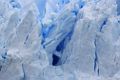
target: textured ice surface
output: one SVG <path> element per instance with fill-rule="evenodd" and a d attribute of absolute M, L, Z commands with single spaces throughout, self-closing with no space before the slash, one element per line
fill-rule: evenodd
<path fill-rule="evenodd" d="M 120 80 L 120 0 L 0 0 L 0 80 Z"/>

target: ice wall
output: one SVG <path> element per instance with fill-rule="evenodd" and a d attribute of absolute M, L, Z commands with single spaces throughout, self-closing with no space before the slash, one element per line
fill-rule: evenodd
<path fill-rule="evenodd" d="M 119 17 L 120 11 L 119 0 L 27 0 L 29 1 L 23 0 L 0 0 L 0 80 L 119 80 L 120 78 L 120 38 L 120 15 Z"/>

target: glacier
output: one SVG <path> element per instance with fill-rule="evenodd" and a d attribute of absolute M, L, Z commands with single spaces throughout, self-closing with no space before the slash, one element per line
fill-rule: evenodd
<path fill-rule="evenodd" d="M 0 0 L 0 80 L 120 80 L 120 0 L 26 0 Z"/>

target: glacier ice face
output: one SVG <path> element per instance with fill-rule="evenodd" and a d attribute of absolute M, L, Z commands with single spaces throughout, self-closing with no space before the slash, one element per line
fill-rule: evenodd
<path fill-rule="evenodd" d="M 120 38 L 120 15 L 119 17 L 120 11 L 119 0 L 53 0 L 27 0 L 29 1 L 21 0 L 0 0 L 0 80 L 119 80 L 120 78 Z"/>
<path fill-rule="evenodd" d="M 80 12 L 83 12 L 83 17 L 79 20 L 78 20 L 73 34 L 72 39 L 65 49 L 61 60 L 66 63 L 64 65 L 67 69 L 69 66 L 72 70 L 76 69 L 86 73 L 95 74 L 99 76 L 108 76 L 112 77 L 118 70 L 119 72 L 119 60 L 116 60 L 116 56 L 118 57 L 119 51 L 116 53 L 118 47 L 115 47 L 117 39 L 118 41 L 119 39 L 118 37 L 119 33 L 119 28 L 120 24 L 118 23 L 117 16 L 112 12 L 111 7 L 109 11 L 110 12 L 103 12 L 99 6 L 100 4 L 96 5 L 92 4 L 94 5 L 87 5 L 89 6 L 89 10 L 87 6 Z M 105 4 L 108 5 L 103 8 L 103 9 L 107 9 L 110 5 L 110 4 Z M 98 6 L 99 7 L 92 7 L 94 6 Z M 87 9 L 89 11 L 86 13 Z M 103 1 L 104 3 L 105 1 L 103 0 Z M 102 1 L 101 2 L 98 3 L 102 3 Z M 114 5 L 113 8 L 114 10 Z M 112 13 L 114 14 L 109 14 Z M 105 2 L 107 3 L 107 1 Z M 116 17 L 114 17 L 115 15 Z M 117 29 L 118 31 L 116 31 Z M 89 12 L 91 13 L 88 13 Z"/>

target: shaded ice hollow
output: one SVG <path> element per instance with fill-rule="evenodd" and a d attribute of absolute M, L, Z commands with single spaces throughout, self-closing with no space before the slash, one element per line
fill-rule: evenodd
<path fill-rule="evenodd" d="M 0 80 L 120 80 L 120 0 L 26 0 L 0 0 Z"/>

